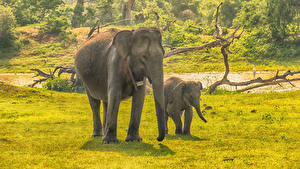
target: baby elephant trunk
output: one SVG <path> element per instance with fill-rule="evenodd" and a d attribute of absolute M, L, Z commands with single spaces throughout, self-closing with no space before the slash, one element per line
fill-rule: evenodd
<path fill-rule="evenodd" d="M 197 113 L 202 120 L 206 123 L 207 121 L 203 116 L 203 115 L 200 110 L 200 107 L 199 106 L 195 106 L 195 108 L 197 112 Z"/>

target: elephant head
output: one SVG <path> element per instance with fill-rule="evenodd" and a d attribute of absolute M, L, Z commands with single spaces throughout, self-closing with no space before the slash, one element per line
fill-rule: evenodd
<path fill-rule="evenodd" d="M 112 46 L 114 46 L 117 51 L 117 53 L 123 57 L 124 62 L 126 62 L 131 71 L 135 81 L 143 81 L 146 76 L 149 80 L 151 84 L 152 82 L 155 103 L 157 119 L 158 123 L 159 135 L 158 140 L 161 141 L 163 140 L 165 135 L 164 115 L 165 107 L 164 109 L 163 82 L 163 58 L 164 52 L 163 48 L 161 44 L 161 34 L 159 30 L 155 29 L 141 28 L 136 30 L 130 31 L 127 30 L 118 32 L 115 36 L 113 40 Z"/>
<path fill-rule="evenodd" d="M 207 122 L 205 118 L 203 116 L 200 110 L 200 102 L 201 90 L 203 89 L 202 86 L 201 82 L 187 81 L 182 81 L 174 88 L 174 92 L 175 90 L 179 96 L 180 95 L 182 98 L 184 106 L 185 105 L 189 105 L 193 106 L 196 110 L 197 113 L 201 119 L 205 122 Z"/>

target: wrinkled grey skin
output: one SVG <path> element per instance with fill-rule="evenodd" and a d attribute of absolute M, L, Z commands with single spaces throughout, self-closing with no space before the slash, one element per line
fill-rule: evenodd
<path fill-rule="evenodd" d="M 200 97 L 201 93 L 200 90 L 202 90 L 202 86 L 201 82 L 184 81 L 176 77 L 171 77 L 165 81 L 164 87 L 165 105 L 166 109 L 165 113 L 166 127 L 166 134 L 168 134 L 168 117 L 172 118 L 174 122 L 176 127 L 175 134 L 181 134 L 190 135 L 190 128 L 193 116 L 193 112 L 192 107 L 196 108 L 197 113 L 201 119 L 205 122 L 207 122 L 203 116 L 200 110 Z M 185 111 L 184 116 L 184 128 L 182 132 L 182 122 L 181 118 L 183 111 Z"/>
<path fill-rule="evenodd" d="M 145 93 L 145 83 L 140 86 L 135 90 L 133 82 L 130 77 L 129 66 L 135 82 L 145 82 L 146 77 L 152 83 L 159 131 L 158 141 L 162 141 L 165 136 L 163 86 L 163 59 L 164 51 L 161 44 L 161 34 L 157 29 L 143 28 L 131 31 L 125 30 L 121 31 L 116 29 L 111 29 L 105 32 L 100 33 L 95 37 L 85 43 L 78 51 L 75 58 L 75 66 L 76 70 L 83 82 L 88 96 L 91 108 L 93 112 L 93 117 L 94 127 L 93 136 L 102 136 L 104 132 L 103 143 L 117 143 L 117 119 L 120 101 L 132 96 L 132 102 L 131 117 L 128 131 L 126 141 L 141 141 L 139 134 L 139 128 Z M 102 126 L 99 113 L 101 100 L 102 100 L 104 109 L 103 116 L 103 128 Z"/>

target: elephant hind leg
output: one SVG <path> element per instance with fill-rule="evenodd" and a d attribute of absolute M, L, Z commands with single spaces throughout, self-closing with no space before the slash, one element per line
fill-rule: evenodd
<path fill-rule="evenodd" d="M 184 127 L 183 134 L 188 135 L 190 135 L 190 128 L 193 116 L 193 114 L 192 107 L 190 106 L 185 110 L 184 117 Z"/>
<path fill-rule="evenodd" d="M 176 113 L 172 114 L 171 118 L 172 118 L 174 122 L 176 127 L 175 134 L 182 134 L 182 126 L 181 113 Z"/>
<path fill-rule="evenodd" d="M 100 107 L 101 101 L 97 99 L 95 99 L 87 92 L 88 97 L 89 101 L 93 114 L 93 132 L 92 136 L 95 137 L 99 136 L 103 136 L 102 126 L 100 116 Z"/>

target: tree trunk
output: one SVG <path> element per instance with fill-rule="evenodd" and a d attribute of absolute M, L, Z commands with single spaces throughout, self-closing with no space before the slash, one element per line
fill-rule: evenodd
<path fill-rule="evenodd" d="M 72 18 L 72 27 L 76 28 L 81 26 L 82 22 L 82 14 L 84 11 L 84 0 L 77 0 L 77 3 L 74 10 L 74 14 Z"/>
<path fill-rule="evenodd" d="M 132 23 L 132 10 L 135 0 L 128 0 L 128 2 L 124 4 L 123 3 L 122 10 L 122 18 L 125 20 L 129 20 L 125 23 L 128 25 L 131 25 Z"/>

